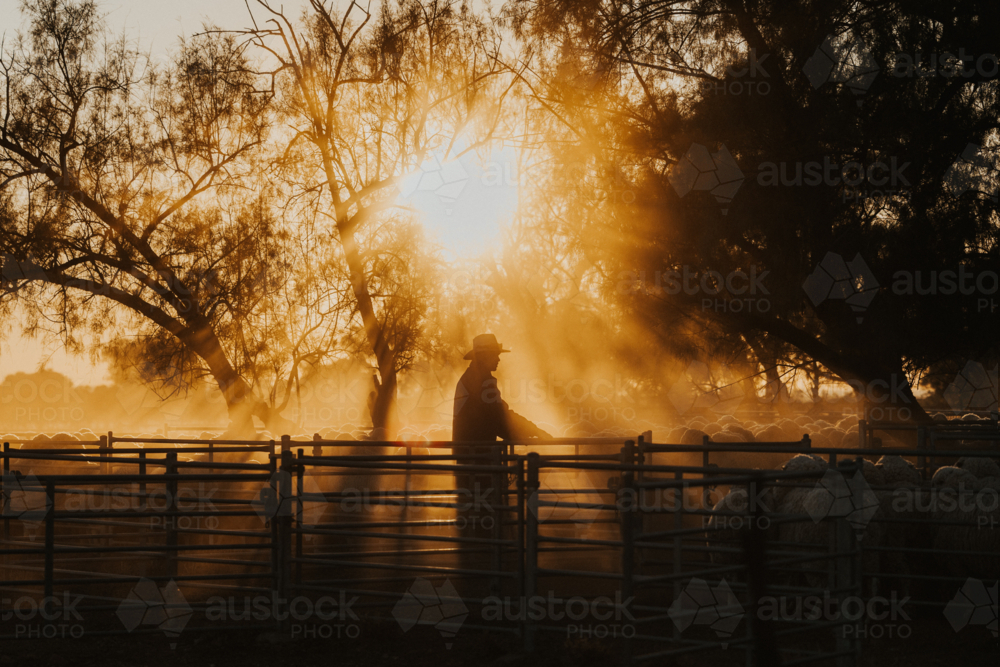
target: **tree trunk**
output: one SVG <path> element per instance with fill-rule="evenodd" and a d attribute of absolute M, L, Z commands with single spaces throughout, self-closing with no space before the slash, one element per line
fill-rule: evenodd
<path fill-rule="evenodd" d="M 214 331 L 208 323 L 204 323 L 182 341 L 205 362 L 216 381 L 225 399 L 231 423 L 227 429 L 227 435 L 236 438 L 256 438 L 257 432 L 252 417 L 257 416 L 271 433 L 276 436 L 285 434 L 292 435 L 297 428 L 295 424 L 281 416 L 279 411 L 270 407 L 258 397 L 254 395 L 251 388 L 232 366 Z"/>
<path fill-rule="evenodd" d="M 398 432 L 398 417 L 396 409 L 397 393 L 397 376 L 394 370 L 388 370 L 379 373 L 382 377 L 381 382 L 378 376 L 373 376 L 375 388 L 372 399 L 369 404 L 369 408 L 374 430 L 380 432 L 375 434 L 378 439 L 394 440 Z"/>
<path fill-rule="evenodd" d="M 350 222 L 339 225 L 341 241 L 350 273 L 350 279 L 371 351 L 377 362 L 379 377 L 375 378 L 375 395 L 369 406 L 373 430 L 380 430 L 386 441 L 396 439 L 398 425 L 395 419 L 397 391 L 397 384 L 395 364 L 395 352 L 386 339 L 385 332 L 375 313 L 362 262 Z"/>

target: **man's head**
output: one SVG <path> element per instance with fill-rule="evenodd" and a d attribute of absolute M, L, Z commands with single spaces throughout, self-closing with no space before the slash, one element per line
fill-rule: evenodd
<path fill-rule="evenodd" d="M 473 349 L 463 357 L 473 362 L 473 365 L 483 370 L 491 372 L 497 369 L 501 353 L 509 352 L 498 343 L 494 334 L 483 334 L 475 337 L 473 341 Z"/>

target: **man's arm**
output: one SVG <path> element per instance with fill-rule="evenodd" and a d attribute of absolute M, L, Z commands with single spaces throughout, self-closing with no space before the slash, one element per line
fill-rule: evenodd
<path fill-rule="evenodd" d="M 554 437 L 529 420 L 511 410 L 506 402 L 501 400 L 501 404 L 505 429 L 505 433 L 500 436 L 504 439 L 510 439 L 515 440 L 535 437 L 545 439 L 551 439 Z"/>

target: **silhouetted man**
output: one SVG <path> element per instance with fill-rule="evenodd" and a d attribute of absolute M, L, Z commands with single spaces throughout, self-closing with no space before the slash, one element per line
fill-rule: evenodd
<path fill-rule="evenodd" d="M 528 420 L 512 411 L 502 399 L 493 372 L 497 369 L 501 353 L 510 352 L 502 348 L 493 334 L 482 334 L 474 338 L 472 350 L 464 358 L 472 362 L 457 384 L 454 401 L 453 426 L 453 441 L 496 442 L 498 437 L 504 440 L 517 440 L 534 437 L 551 438 L 549 434 Z M 504 473 L 456 473 L 459 509 L 458 523 L 462 537 L 499 539 L 503 532 L 501 526 L 502 517 L 496 509 L 502 501 L 499 487 L 508 483 Z M 500 551 L 495 546 L 465 545 L 461 562 L 466 569 L 500 569 Z M 497 451 L 501 445 L 457 446 L 453 450 L 458 465 L 493 465 L 493 458 L 488 455 Z M 491 579 L 490 594 L 498 596 L 497 581 Z"/>
<path fill-rule="evenodd" d="M 497 369 L 501 353 L 506 353 L 493 334 L 482 334 L 473 339 L 473 349 L 463 357 L 472 362 L 459 381 L 455 391 L 453 421 L 453 441 L 495 441 L 498 437 L 505 440 L 516 440 L 534 437 L 551 438 L 549 434 L 525 418 L 513 412 L 502 398 L 496 380 L 492 374 Z"/>

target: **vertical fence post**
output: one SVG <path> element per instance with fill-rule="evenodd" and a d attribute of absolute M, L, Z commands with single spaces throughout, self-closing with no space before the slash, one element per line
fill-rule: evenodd
<path fill-rule="evenodd" d="M 502 547 L 501 540 L 503 535 L 501 522 L 505 514 L 501 509 L 500 505 L 505 505 L 505 499 L 502 491 L 507 485 L 506 472 L 502 473 L 495 471 L 490 474 L 493 481 L 492 486 L 498 491 L 497 500 L 497 507 L 487 506 L 487 512 L 485 516 L 489 516 L 493 519 L 492 524 L 491 535 L 493 542 L 491 549 L 491 559 L 490 594 L 494 596 L 501 596 L 500 588 L 501 582 L 500 572 L 502 567 Z M 492 446 L 491 451 L 491 465 L 498 468 L 501 466 L 502 455 L 500 446 Z"/>
<path fill-rule="evenodd" d="M 54 554 L 55 494 L 54 482 L 48 481 L 46 485 L 45 546 L 44 579 L 44 598 L 52 598 L 54 586 Z"/>
<path fill-rule="evenodd" d="M 277 510 L 276 520 L 278 529 L 279 549 L 279 560 L 278 595 L 280 599 L 288 599 L 291 574 L 291 504 L 292 500 L 291 479 L 293 464 L 292 452 L 286 448 L 290 436 L 282 436 L 281 468 L 278 477 Z M 287 622 L 282 624 L 282 630 L 287 626 Z"/>
<path fill-rule="evenodd" d="M 674 475 L 675 481 L 679 482 L 675 487 L 675 495 L 673 501 L 674 530 L 672 556 L 672 572 L 673 576 L 672 583 L 672 600 L 677 600 L 682 592 L 682 582 L 680 576 L 682 572 L 682 539 L 680 532 L 683 527 L 683 521 L 682 510 L 684 502 L 683 472 L 677 471 Z M 671 624 L 673 631 L 673 639 L 675 643 L 680 643 L 680 631 L 676 624 Z"/>
<path fill-rule="evenodd" d="M 3 445 L 4 458 L 3 467 L 3 474 L 6 478 L 10 473 L 10 442 L 4 442 Z M 10 520 L 5 511 L 4 522 L 4 539 L 9 541 L 10 535 Z"/>
<path fill-rule="evenodd" d="M 752 501 L 766 484 L 764 475 L 758 472 L 750 478 L 749 495 L 751 499 L 750 511 L 752 518 L 750 531 L 744 536 L 743 546 L 746 555 L 747 593 L 748 597 L 746 605 L 748 642 L 745 649 L 747 665 L 776 665 L 781 663 L 774 632 L 773 621 L 762 618 L 758 610 L 758 606 L 767 594 L 767 539 L 765 529 L 761 527 L 765 512 L 762 504 Z"/>
<path fill-rule="evenodd" d="M 322 445 L 320 444 L 322 437 L 318 433 L 314 433 L 313 438 L 314 446 L 313 444 L 312 456 L 318 458 L 322 458 Z"/>
<path fill-rule="evenodd" d="M 639 469 L 633 477 L 636 483 L 645 480 L 643 468 L 646 461 L 646 448 L 650 442 L 645 433 L 638 436 L 634 463 Z M 643 533 L 645 517 L 640 508 L 645 507 L 646 491 L 642 486 L 636 486 L 636 495 L 639 510 L 633 517 L 633 535 Z M 643 573 L 644 555 L 643 549 L 637 549 L 635 554 L 636 560 L 634 572 L 641 575 Z"/>
<path fill-rule="evenodd" d="M 102 459 L 101 464 L 101 472 L 104 476 L 109 474 L 109 467 L 108 463 L 105 459 L 107 458 L 108 437 L 102 434 L 99 438 L 99 449 L 98 456 Z"/>
<path fill-rule="evenodd" d="M 867 431 L 867 420 L 862 418 L 859 422 L 859 449 L 866 449 Z"/>
<path fill-rule="evenodd" d="M 169 516 L 164 518 L 164 525 L 168 525 L 166 540 L 169 576 L 176 577 L 178 572 L 177 552 L 178 538 L 177 526 L 178 520 L 177 512 L 178 508 L 178 481 L 175 477 L 178 473 L 176 452 L 167 453 L 165 474 L 173 478 L 166 480 L 165 486 L 167 497 L 166 509 Z"/>
<path fill-rule="evenodd" d="M 279 597 L 279 592 L 281 585 L 281 568 L 280 537 L 278 529 L 278 519 L 277 512 L 273 515 L 268 515 L 268 525 L 271 535 L 271 569 L 272 591 L 272 601 L 275 605 Z M 277 458 L 275 454 L 275 440 L 271 439 L 269 443 L 269 455 L 268 460 L 270 476 L 266 487 L 262 491 L 261 499 L 266 501 L 268 492 L 277 495 L 279 488 L 277 473 Z M 280 622 L 275 614 L 275 626 L 280 626 Z"/>
<path fill-rule="evenodd" d="M 139 476 L 140 474 L 139 490 L 141 498 L 141 506 L 144 510 L 147 506 L 146 490 L 147 488 L 145 477 L 147 473 L 146 452 L 140 450 L 139 455 Z"/>
<path fill-rule="evenodd" d="M 835 584 L 838 590 L 837 599 L 844 599 L 845 595 L 858 593 L 856 579 L 859 572 L 854 566 L 852 554 L 857 546 L 857 542 L 852 527 L 845 518 L 836 518 L 834 527 L 835 533 L 834 540 L 836 552 L 835 557 Z M 836 657 L 836 667 L 852 667 L 857 664 L 859 645 L 857 638 L 858 633 L 852 630 L 848 638 L 849 624 L 856 621 L 846 621 L 842 624 L 835 627 L 836 636 L 835 643 L 837 653 L 845 651 L 849 653 Z"/>
<path fill-rule="evenodd" d="M 515 521 L 516 525 L 516 555 L 518 572 L 517 573 L 517 583 L 516 592 L 523 593 L 525 589 L 525 554 L 524 550 L 525 510 L 525 477 L 524 460 L 521 456 L 516 461 L 517 470 L 516 489 L 516 504 L 517 508 Z"/>
<path fill-rule="evenodd" d="M 522 616 L 524 649 L 526 653 L 533 653 L 535 649 L 535 627 L 534 622 L 527 613 L 527 602 L 533 598 L 536 593 L 538 558 L 538 543 L 539 479 L 539 471 L 540 459 L 538 452 L 530 452 L 527 456 L 528 469 L 525 493 L 527 497 L 528 511 L 524 513 L 526 521 L 524 595 L 522 599 L 520 612 Z"/>
<path fill-rule="evenodd" d="M 634 572 L 635 548 L 634 543 L 635 513 L 638 508 L 639 500 L 636 495 L 635 476 L 633 471 L 624 468 L 634 466 L 636 456 L 635 441 L 627 440 L 621 450 L 621 460 L 622 470 L 620 492 L 624 493 L 626 498 L 631 498 L 632 502 L 620 508 L 620 525 L 622 541 L 621 562 L 621 598 L 626 601 L 632 597 Z M 630 637 L 624 637 L 622 661 L 626 665 L 631 664 L 632 654 L 632 643 Z"/>
<path fill-rule="evenodd" d="M 298 458 L 298 464 L 296 467 L 296 504 L 295 502 L 296 513 L 295 528 L 296 526 L 295 555 L 296 559 L 294 584 L 301 584 L 302 576 L 302 565 L 301 561 L 303 550 L 303 516 L 304 508 L 303 504 L 304 484 L 304 464 L 302 460 L 304 456 L 304 449 L 300 448 L 297 450 Z"/>

